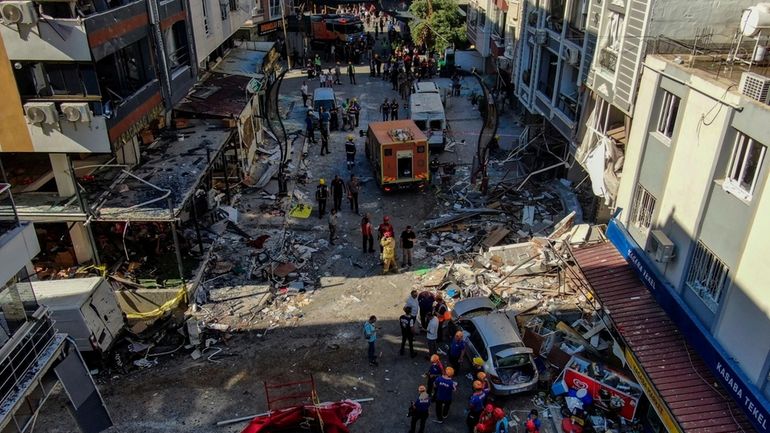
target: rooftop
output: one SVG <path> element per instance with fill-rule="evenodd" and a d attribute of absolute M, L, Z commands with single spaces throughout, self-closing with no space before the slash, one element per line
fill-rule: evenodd
<path fill-rule="evenodd" d="M 657 54 L 655 56 L 681 69 L 706 80 L 724 85 L 728 87 L 733 86 L 737 87 L 741 79 L 741 75 L 745 72 L 751 72 L 766 77 L 770 77 L 770 63 L 766 62 L 761 65 L 754 65 L 750 67 L 738 61 L 728 62 L 726 53 L 716 53 L 707 55 L 697 55 Z"/>
<path fill-rule="evenodd" d="M 249 102 L 251 96 L 247 91 L 247 86 L 251 80 L 250 77 L 238 75 L 229 75 L 213 73 L 207 79 L 198 85 L 175 107 L 175 111 L 219 117 L 238 117 Z"/>

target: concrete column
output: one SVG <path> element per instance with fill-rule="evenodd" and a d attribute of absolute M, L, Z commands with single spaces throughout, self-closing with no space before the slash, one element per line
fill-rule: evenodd
<path fill-rule="evenodd" d="M 75 253 L 76 259 L 79 264 L 92 260 L 94 256 L 94 253 L 92 249 L 92 245 L 89 238 L 90 235 L 86 226 L 82 223 L 78 222 L 73 225 L 69 232 L 72 243 Z"/>
<path fill-rule="evenodd" d="M 58 192 L 60 197 L 70 197 L 76 194 L 76 188 L 71 172 L 70 174 L 69 158 L 67 154 L 58 154 L 50 153 L 49 157 L 51 165 L 53 171 Z"/>

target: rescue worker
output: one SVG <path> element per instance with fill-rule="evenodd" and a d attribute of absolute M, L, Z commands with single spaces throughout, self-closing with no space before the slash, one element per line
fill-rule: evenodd
<path fill-rule="evenodd" d="M 315 131 L 315 127 L 314 120 L 313 111 L 312 109 L 307 112 L 305 120 L 306 136 L 311 143 L 315 144 L 316 142 L 314 131 Z"/>
<path fill-rule="evenodd" d="M 457 331 L 455 334 L 453 339 L 450 343 L 448 352 L 449 364 L 458 372 L 461 366 L 462 360 L 465 354 L 465 346 L 464 336 L 462 331 Z"/>
<path fill-rule="evenodd" d="M 341 206 L 342 198 L 346 190 L 345 182 L 339 177 L 340 176 L 336 174 L 331 184 L 331 189 L 333 197 L 333 209 L 336 213 L 341 210 Z"/>
<path fill-rule="evenodd" d="M 365 214 L 362 218 L 361 222 L 361 226 L 363 249 L 362 247 L 364 253 L 370 253 L 374 252 L 373 247 L 373 240 L 372 225 L 370 221 L 369 214 Z"/>
<path fill-rule="evenodd" d="M 412 313 L 412 308 L 408 306 L 403 307 L 404 314 L 400 316 L 399 321 L 402 339 L 399 355 L 403 356 L 406 343 L 408 342 L 410 351 L 410 355 L 413 359 L 417 355 L 414 349 L 414 331 L 416 323 L 415 317 Z"/>
<path fill-rule="evenodd" d="M 378 227 L 378 242 L 380 242 L 386 232 L 394 233 L 395 231 L 393 227 L 390 222 L 390 216 L 384 216 L 383 221 Z M 382 248 L 380 250 L 382 253 Z"/>
<path fill-rule="evenodd" d="M 468 429 L 468 433 L 473 433 L 475 428 L 479 421 L 479 418 L 484 408 L 484 404 L 483 401 L 484 397 L 482 389 L 483 389 L 483 383 L 477 380 L 472 383 L 473 392 L 469 399 L 468 410 L 467 408 L 466 424 Z"/>
<path fill-rule="evenodd" d="M 316 200 L 318 204 L 318 218 L 321 219 L 325 212 L 326 207 L 326 203 L 328 196 L 328 190 L 325 183 L 325 179 L 321 178 L 317 186 L 315 196 Z"/>
<path fill-rule="evenodd" d="M 347 140 L 345 144 L 346 160 L 348 170 L 352 170 L 355 163 L 356 149 L 354 138 L 353 134 L 347 134 Z"/>
<path fill-rule="evenodd" d="M 409 433 L 424 433 L 425 427 L 425 423 L 429 415 L 430 401 L 430 394 L 426 392 L 426 387 L 422 385 L 418 386 L 418 396 L 412 405 L 411 424 Z M 419 431 L 415 432 L 418 421 L 420 424 Z"/>
<path fill-rule="evenodd" d="M 436 295 L 434 309 L 434 314 L 439 322 L 439 326 L 437 338 L 437 343 L 439 343 L 445 338 L 444 333 L 447 327 L 448 319 L 449 319 L 448 308 L 443 298 L 443 295 L 439 293 Z"/>
<path fill-rule="evenodd" d="M 524 424 L 527 433 L 539 433 L 541 425 L 541 423 L 538 417 L 538 412 L 536 409 L 532 409 L 529 414 Z"/>
<path fill-rule="evenodd" d="M 490 393 L 491 391 L 489 382 L 487 379 L 487 375 L 484 371 L 479 371 L 476 376 L 477 380 L 481 382 L 483 386 L 484 398 L 485 405 L 490 400 Z"/>
<path fill-rule="evenodd" d="M 427 391 L 429 395 L 433 395 L 433 389 L 435 384 L 435 380 L 443 374 L 444 368 L 440 360 L 439 355 L 435 354 L 430 356 L 430 360 L 431 364 L 426 374 L 425 374 L 427 381 Z"/>
<path fill-rule="evenodd" d="M 477 433 L 491 433 L 496 423 L 494 416 L 494 411 L 495 407 L 491 404 L 486 404 L 483 411 L 479 417 L 479 421 L 475 427 L 474 432 Z"/>
<path fill-rule="evenodd" d="M 418 300 L 420 316 L 420 322 L 423 329 L 427 329 L 428 321 L 428 314 L 433 311 L 433 305 L 435 298 L 434 293 L 428 290 L 426 290 L 419 293 L 417 300 Z"/>
<path fill-rule="evenodd" d="M 456 384 L 452 378 L 454 375 L 454 369 L 451 367 L 447 367 L 442 376 L 438 377 L 435 382 L 436 419 L 435 422 L 442 424 L 444 420 L 448 415 L 452 401 L 454 392 L 456 391 Z"/>
<path fill-rule="evenodd" d="M 494 417 L 497 421 L 495 426 L 494 433 L 509 433 L 509 421 L 504 412 L 502 408 L 498 407 L 494 409 Z"/>
<path fill-rule="evenodd" d="M 361 107 L 357 100 L 357 98 L 353 98 L 349 107 L 349 110 L 353 116 L 354 120 L 354 126 L 357 127 L 359 126 L 359 123 Z"/>
<path fill-rule="evenodd" d="M 384 102 L 380 105 L 380 110 L 382 114 L 382 119 L 383 121 L 387 121 L 389 120 L 390 108 L 390 104 L 387 98 L 385 98 Z"/>
<path fill-rule="evenodd" d="M 398 266 L 395 257 L 396 253 L 395 249 L 395 241 L 392 232 L 386 232 L 380 242 L 382 249 L 383 272 L 384 274 L 388 272 L 392 269 L 398 272 Z"/>
<path fill-rule="evenodd" d="M 398 120 L 399 118 L 399 104 L 396 98 L 393 98 L 391 103 L 390 106 L 391 112 L 390 117 L 391 115 L 391 120 Z"/>

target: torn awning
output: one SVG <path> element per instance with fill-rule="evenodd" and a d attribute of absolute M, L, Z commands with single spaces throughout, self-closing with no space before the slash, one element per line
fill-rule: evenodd
<path fill-rule="evenodd" d="M 669 431 L 691 433 L 716 433 L 755 432 L 733 400 L 726 396 L 724 391 L 715 389 L 716 380 L 699 356 L 687 343 L 678 329 L 612 243 L 606 243 L 573 250 L 573 255 L 592 291 L 601 303 L 627 347 L 626 358 L 652 405 Z"/>

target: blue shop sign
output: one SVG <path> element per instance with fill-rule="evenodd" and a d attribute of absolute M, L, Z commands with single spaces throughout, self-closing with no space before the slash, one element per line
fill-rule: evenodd
<path fill-rule="evenodd" d="M 754 427 L 760 432 L 770 432 L 770 403 L 750 381 L 724 350 L 715 338 L 700 323 L 688 305 L 683 302 L 672 286 L 665 279 L 619 221 L 613 218 L 608 225 L 606 235 L 631 266 L 692 347 L 694 347 L 705 363 L 709 367 L 745 414 Z"/>

